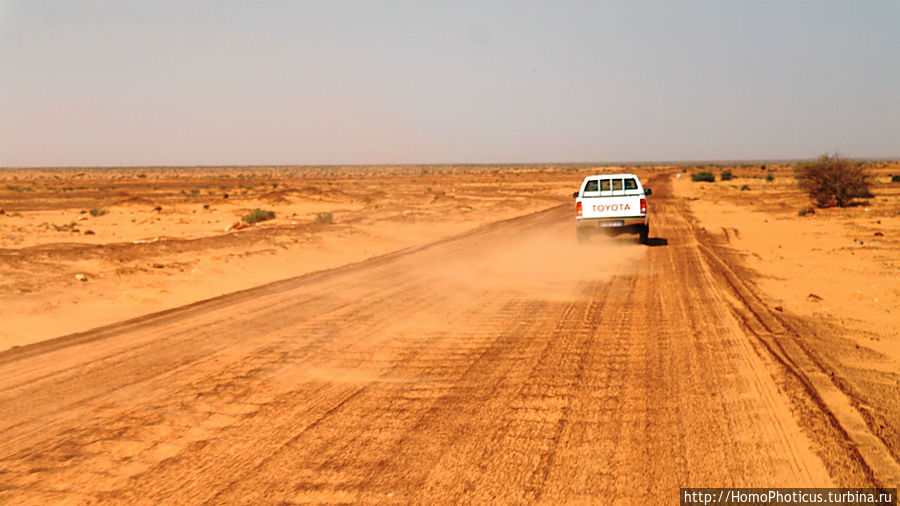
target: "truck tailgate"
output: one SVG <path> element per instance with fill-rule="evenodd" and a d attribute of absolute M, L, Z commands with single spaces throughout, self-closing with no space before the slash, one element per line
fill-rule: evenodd
<path fill-rule="evenodd" d="M 624 196 L 622 197 L 586 197 L 581 199 L 582 205 L 582 214 L 581 219 L 595 219 L 606 218 L 633 217 L 641 215 L 640 196 Z"/>

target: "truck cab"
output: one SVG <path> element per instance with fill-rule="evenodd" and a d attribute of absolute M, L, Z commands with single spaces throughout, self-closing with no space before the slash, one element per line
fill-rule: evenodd
<path fill-rule="evenodd" d="M 600 233 L 614 234 L 625 233 L 638 233 L 641 243 L 647 244 L 649 235 L 649 219 L 647 197 L 653 193 L 649 188 L 644 188 L 639 178 L 634 174 L 621 173 L 588 176 L 583 181 L 578 192 L 573 193 L 576 200 L 576 233 L 580 242 L 586 241 L 593 235 Z"/>

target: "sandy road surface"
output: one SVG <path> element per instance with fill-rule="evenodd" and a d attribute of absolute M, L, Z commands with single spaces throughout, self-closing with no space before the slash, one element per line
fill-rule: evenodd
<path fill-rule="evenodd" d="M 491 226 L 425 248 L 270 285 L 123 324 L 0 354 L 0 502 L 243 503 L 274 502 L 515 502 L 676 503 L 679 486 L 829 486 L 833 479 L 794 416 L 775 378 L 777 366 L 760 351 L 733 310 L 734 297 L 705 262 L 685 216 L 661 180 L 653 185 L 655 247 L 643 247 L 628 236 L 580 247 L 574 243 L 570 205 Z"/>

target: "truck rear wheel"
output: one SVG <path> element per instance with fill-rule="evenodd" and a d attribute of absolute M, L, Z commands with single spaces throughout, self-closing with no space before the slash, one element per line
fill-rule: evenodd
<path fill-rule="evenodd" d="M 649 224 L 647 225 L 642 225 L 639 230 L 639 240 L 641 244 L 648 244 L 649 240 Z"/>

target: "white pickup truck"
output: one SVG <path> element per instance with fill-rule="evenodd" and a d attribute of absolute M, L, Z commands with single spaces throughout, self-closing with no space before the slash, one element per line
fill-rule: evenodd
<path fill-rule="evenodd" d="M 647 244 L 649 232 L 649 218 L 646 197 L 653 193 L 649 188 L 644 188 L 636 174 L 623 174 L 588 175 L 583 181 L 579 191 L 572 194 L 576 201 L 576 230 L 579 241 L 583 242 L 596 232 L 615 234 L 626 232 L 638 233 L 642 244 Z"/>

